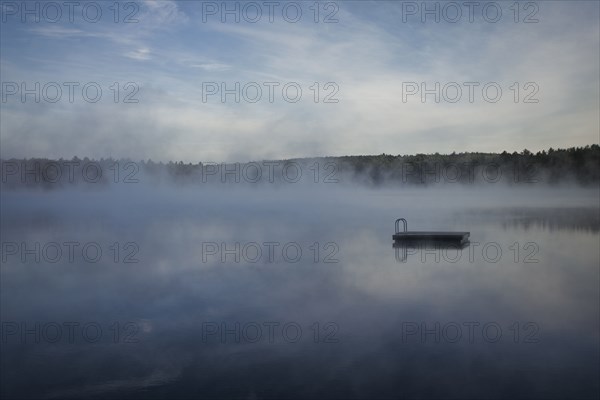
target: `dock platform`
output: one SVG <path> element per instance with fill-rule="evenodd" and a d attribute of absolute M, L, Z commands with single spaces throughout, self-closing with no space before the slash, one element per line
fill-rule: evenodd
<path fill-rule="evenodd" d="M 411 241 L 418 242 L 422 241 L 433 242 L 454 242 L 463 243 L 469 240 L 470 232 L 445 232 L 423 231 L 408 231 L 404 232 L 398 232 L 393 235 L 393 241 Z"/>
<path fill-rule="evenodd" d="M 470 234 L 470 232 L 451 232 L 429 231 L 407 231 L 407 221 L 403 218 L 398 218 L 395 223 L 395 232 L 392 237 L 394 241 L 421 242 L 426 242 L 457 243 L 462 244 L 468 242 Z M 399 226 L 399 221 L 403 221 L 403 231 L 400 231 Z"/>

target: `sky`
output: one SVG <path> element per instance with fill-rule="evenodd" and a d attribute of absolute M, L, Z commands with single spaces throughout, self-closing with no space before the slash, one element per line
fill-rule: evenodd
<path fill-rule="evenodd" d="M 600 10 L 598 1 L 479 2 L 313 1 L 200 2 L 160 0 L 115 3 L 111 1 L 65 3 L 1 1 L 0 71 L 2 86 L 0 109 L 0 157 L 127 158 L 138 160 L 200 162 L 242 161 L 340 155 L 518 151 L 581 146 L 599 142 L 600 54 Z"/>

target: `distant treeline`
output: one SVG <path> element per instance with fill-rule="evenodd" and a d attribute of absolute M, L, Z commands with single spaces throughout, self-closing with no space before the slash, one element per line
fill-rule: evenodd
<path fill-rule="evenodd" d="M 35 158 L 0 160 L 2 189 L 16 189 L 22 187 L 40 187 L 49 189 L 81 184 L 98 184 L 102 185 L 143 183 L 234 184 L 357 184 L 376 186 L 500 183 L 513 185 L 550 184 L 576 184 L 584 186 L 591 186 L 600 184 L 600 146 L 595 144 L 582 147 L 543 151 L 535 153 L 525 150 L 519 153 L 470 153 L 398 155 L 388 155 L 328 157 L 237 163 L 200 162 L 195 164 L 179 162 L 157 163 L 151 160 L 143 161 L 80 158 L 52 160 Z"/>
<path fill-rule="evenodd" d="M 530 183 L 542 182 L 552 184 L 572 182 L 582 185 L 592 185 L 600 183 L 600 146 L 596 144 L 583 147 L 574 147 L 566 149 L 551 149 L 533 153 L 525 149 L 521 152 L 483 153 L 470 152 L 446 154 L 421 154 L 402 156 L 396 156 L 384 154 L 376 156 L 349 156 L 336 158 L 341 162 L 343 170 L 349 171 L 358 177 L 366 173 L 372 183 L 376 184 L 388 181 L 406 183 L 448 183 L 457 181 L 463 183 L 487 182 Z"/>

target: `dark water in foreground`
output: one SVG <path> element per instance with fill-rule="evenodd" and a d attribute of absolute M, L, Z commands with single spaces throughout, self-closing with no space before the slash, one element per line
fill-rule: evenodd
<path fill-rule="evenodd" d="M 599 394 L 599 238 L 598 191 L 554 189 L 436 190 L 377 191 L 364 189 L 216 190 L 123 188 L 116 192 L 20 192 L 2 194 L 2 224 L 1 313 L 2 325 L 1 390 L 2 398 L 307 398 L 597 398 Z M 411 248 L 398 260 L 391 240 L 394 218 L 405 217 L 413 230 L 470 230 L 472 244 L 462 250 Z"/>

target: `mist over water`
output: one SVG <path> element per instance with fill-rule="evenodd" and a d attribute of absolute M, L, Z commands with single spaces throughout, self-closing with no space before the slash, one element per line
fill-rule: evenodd
<path fill-rule="evenodd" d="M 2 204 L 2 395 L 41 398 L 93 398 L 152 397 L 189 398 L 189 392 L 209 397 L 337 398 L 396 397 L 478 398 L 495 397 L 594 398 L 598 395 L 599 199 L 598 189 L 535 187 L 509 188 L 501 186 L 378 189 L 347 185 L 295 185 L 251 187 L 225 185 L 189 186 L 136 184 L 91 189 L 2 191 Z M 392 245 L 393 221 L 401 216 L 408 220 L 409 230 L 471 231 L 470 244 L 465 249 L 412 246 L 403 260 Z"/>

